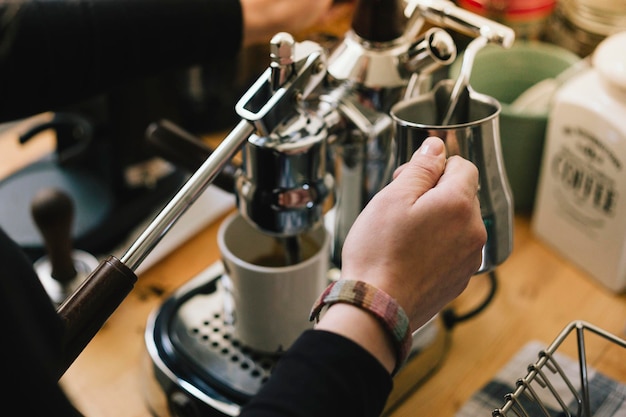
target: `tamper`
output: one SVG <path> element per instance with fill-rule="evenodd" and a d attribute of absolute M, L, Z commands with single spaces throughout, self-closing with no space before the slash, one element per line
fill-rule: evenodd
<path fill-rule="evenodd" d="M 65 192 L 56 188 L 44 188 L 37 192 L 31 203 L 31 214 L 35 223 L 43 237 L 47 254 L 36 261 L 34 267 L 45 289 L 53 302 L 59 304 L 80 285 L 87 276 L 100 263 L 94 256 L 84 251 L 73 248 L 71 231 L 74 214 L 74 205 L 69 195 Z"/>

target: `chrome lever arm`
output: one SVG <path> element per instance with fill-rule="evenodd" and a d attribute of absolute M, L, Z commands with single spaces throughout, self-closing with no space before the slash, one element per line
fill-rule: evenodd
<path fill-rule="evenodd" d="M 493 43 L 501 46 L 507 48 L 511 47 L 515 39 L 515 34 L 514 30 L 506 26 L 456 6 L 453 2 L 446 0 L 407 0 L 406 5 L 405 12 L 409 17 L 417 13 L 432 23 L 458 31 L 474 37 L 481 36 L 486 38 L 489 43 Z"/>

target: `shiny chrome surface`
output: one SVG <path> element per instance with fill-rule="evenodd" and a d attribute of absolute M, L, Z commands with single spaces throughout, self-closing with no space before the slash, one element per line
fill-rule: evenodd
<path fill-rule="evenodd" d="M 293 57 L 293 70 L 287 79 L 287 73 L 279 86 L 272 82 L 272 68 L 268 68 L 242 97 L 236 105 L 236 110 L 242 119 L 208 158 L 128 249 L 120 259 L 133 272 L 156 246 L 167 232 L 190 206 L 214 180 L 217 175 L 234 156 L 249 137 L 256 131 L 270 133 L 286 118 L 296 113 L 295 103 L 297 98 L 304 99 L 317 88 L 325 74 L 324 54 L 321 47 L 314 42 L 306 41 L 288 51 L 288 55 Z M 286 41 L 281 37 L 281 42 Z"/>
<path fill-rule="evenodd" d="M 333 116 L 340 115 L 329 128 L 330 132 L 343 128 L 343 134 L 336 134 L 329 150 L 336 184 L 336 198 L 330 221 L 333 234 L 332 261 L 337 266 L 341 266 L 341 252 L 345 238 L 355 219 L 372 197 L 388 183 L 395 168 L 393 126 L 389 113 L 390 108 L 404 97 L 411 77 L 416 74 L 426 74 L 453 61 L 456 56 L 456 47 L 450 36 L 442 29 L 433 29 L 416 39 L 403 36 L 393 41 L 382 43 L 372 43 L 359 37 L 353 32 L 347 32 L 343 42 L 335 50 L 328 60 L 329 83 L 321 95 L 317 111 L 327 119 L 332 108 Z M 406 33 L 412 33 L 413 29 L 410 25 Z"/>
<path fill-rule="evenodd" d="M 243 150 L 243 174 L 236 180 L 237 204 L 242 215 L 266 233 L 278 236 L 292 236 L 305 232 L 322 223 L 326 209 L 330 204 L 335 181 L 327 169 L 327 131 L 322 119 L 314 113 L 303 111 L 284 123 L 269 136 L 251 136 Z"/>
<path fill-rule="evenodd" d="M 515 39 L 515 33 L 513 29 L 482 16 L 473 13 L 457 6 L 451 1 L 443 0 L 406 0 L 406 13 L 411 14 L 416 13 L 432 23 L 455 30 L 473 37 L 481 36 L 486 38 L 490 42 L 501 46 L 507 48 L 511 47 Z"/>
<path fill-rule="evenodd" d="M 328 74 L 336 80 L 352 82 L 365 87 L 388 88 L 403 87 L 407 82 L 398 63 L 399 57 L 406 55 L 410 44 L 401 40 L 375 45 L 369 44 L 350 30 L 345 36 L 343 41 L 334 51 L 329 59 Z"/>
<path fill-rule="evenodd" d="M 397 104 L 391 111 L 397 130 L 396 138 L 398 143 L 397 156 L 399 163 L 406 162 L 427 137 L 436 136 L 444 140 L 448 155 L 459 155 L 471 161 L 477 166 L 479 173 L 479 197 L 482 215 L 488 234 L 488 240 L 483 251 L 483 261 L 478 273 L 488 272 L 504 261 L 511 254 L 513 241 L 513 203 L 501 151 L 498 117 L 501 109 L 499 102 L 491 97 L 476 93 L 469 87 L 460 97 L 454 117 L 448 125 L 441 125 L 440 120 L 447 107 L 453 84 L 453 80 L 446 80 L 439 83 L 431 92 Z"/>

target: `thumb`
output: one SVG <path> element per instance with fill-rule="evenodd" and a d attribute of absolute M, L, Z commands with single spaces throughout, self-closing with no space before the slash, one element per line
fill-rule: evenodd
<path fill-rule="evenodd" d="M 393 176 L 394 178 L 393 185 L 406 188 L 418 197 L 436 185 L 444 171 L 446 160 L 446 152 L 444 143 L 439 137 L 428 137 L 414 153 L 409 161 L 396 169 Z"/>

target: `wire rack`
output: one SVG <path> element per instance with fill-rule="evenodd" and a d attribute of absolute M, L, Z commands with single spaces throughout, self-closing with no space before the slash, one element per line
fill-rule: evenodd
<path fill-rule="evenodd" d="M 543 416 L 547 417 L 562 416 L 591 417 L 598 402 L 594 396 L 597 391 L 607 398 L 607 392 L 616 387 L 618 391 L 617 399 L 622 405 L 619 415 L 624 416 L 626 412 L 624 406 L 626 394 L 626 386 L 611 380 L 611 388 L 605 385 L 600 388 L 594 387 L 590 379 L 590 374 L 597 374 L 587 365 L 587 334 L 593 334 L 624 349 L 618 349 L 620 353 L 626 352 L 626 341 L 598 327 L 583 321 L 574 321 L 565 327 L 548 348 L 540 351 L 536 362 L 528 366 L 528 372 L 525 377 L 517 380 L 514 391 L 504 397 L 505 404 L 492 412 L 492 417 L 532 417 Z M 578 352 L 578 362 L 573 372 L 562 365 L 562 360 L 556 350 L 567 340 L 575 342 Z M 621 363 L 626 363 L 625 355 Z M 618 414 L 603 414 L 617 416 Z"/>

